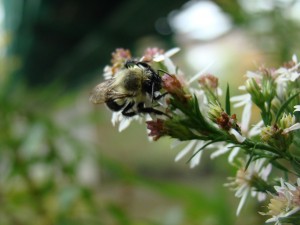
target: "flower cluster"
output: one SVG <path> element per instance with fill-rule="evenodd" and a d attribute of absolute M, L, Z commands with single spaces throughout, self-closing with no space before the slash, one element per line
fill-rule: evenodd
<path fill-rule="evenodd" d="M 238 88 L 246 93 L 231 98 L 229 86 L 226 88 L 223 105 L 220 99 L 223 92 L 219 87 L 218 78 L 206 72 L 207 68 L 189 79 L 169 58 L 179 51 L 178 47 L 167 51 L 156 48 L 148 48 L 141 57 L 134 59 L 149 65 L 161 78 L 161 89 L 156 97 L 149 97 L 146 113 L 140 113 L 132 117 L 126 117 L 120 112 L 113 112 L 112 122 L 119 125 L 119 131 L 123 130 L 134 120 L 145 121 L 149 137 L 156 141 L 161 138 L 167 136 L 175 140 L 172 146 L 185 145 L 175 158 L 175 162 L 190 153 L 190 164 L 192 168 L 199 164 L 202 153 L 212 149 L 211 158 L 227 153 L 229 162 L 238 167 L 235 178 L 230 178 L 231 183 L 225 184 L 236 192 L 235 196 L 241 199 L 237 212 L 240 212 L 248 196 L 257 196 L 259 201 L 264 201 L 269 194 L 271 198 L 267 213 L 262 214 L 272 217 L 265 222 L 274 222 L 278 225 L 283 221 L 300 220 L 300 188 L 300 178 L 298 178 L 296 187 L 281 179 L 281 187 L 277 186 L 276 180 L 268 180 L 269 174 L 274 170 L 282 171 L 288 175 L 300 177 L 300 137 L 298 130 L 300 126 L 299 119 L 300 103 L 300 85 L 299 81 L 300 67 L 296 56 L 293 56 L 291 61 L 278 68 L 270 68 L 262 67 L 255 71 L 247 71 L 245 85 Z M 130 50 L 118 49 L 113 54 L 112 65 L 105 67 L 104 73 L 105 79 L 111 79 L 117 72 L 123 68 L 126 61 L 132 58 Z M 255 105 L 260 111 L 261 119 L 251 126 L 251 110 Z M 240 122 L 236 113 L 231 113 L 232 109 L 232 103 L 234 108 L 244 106 Z"/>

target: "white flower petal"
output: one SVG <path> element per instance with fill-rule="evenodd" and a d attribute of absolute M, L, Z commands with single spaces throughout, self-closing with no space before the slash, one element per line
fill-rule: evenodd
<path fill-rule="evenodd" d="M 231 128 L 229 131 L 230 134 L 234 135 L 237 140 L 239 143 L 243 143 L 246 139 L 246 137 L 243 137 L 240 133 L 235 130 L 236 129 Z"/>
<path fill-rule="evenodd" d="M 168 58 L 169 58 L 174 55 L 181 50 L 179 49 L 181 48 L 176 47 L 174 48 L 173 48 L 169 50 L 163 54 L 160 54 L 156 56 L 154 56 L 153 61 L 158 62 L 160 62 L 166 60 Z"/>
<path fill-rule="evenodd" d="M 119 113 L 117 112 L 113 112 L 112 115 L 111 121 L 114 127 L 116 124 L 117 122 L 118 124 L 119 120 Z"/>
<path fill-rule="evenodd" d="M 298 62 L 297 55 L 295 54 L 293 54 L 292 59 L 295 64 L 299 63 Z"/>
<path fill-rule="evenodd" d="M 188 85 L 189 85 L 193 82 L 201 77 L 201 75 L 202 75 L 215 63 L 213 62 L 210 63 L 201 71 L 196 74 L 188 81 Z"/>
<path fill-rule="evenodd" d="M 177 70 L 176 72 L 176 67 L 172 61 L 171 60 L 171 59 L 166 57 L 164 60 L 164 65 L 166 66 L 167 70 L 170 74 L 176 74 Z"/>
<path fill-rule="evenodd" d="M 243 206 L 244 205 L 249 192 L 248 188 L 243 194 L 242 196 L 236 212 L 237 217 L 238 216 Z"/>
<path fill-rule="evenodd" d="M 261 202 L 265 200 L 267 195 L 266 194 L 262 192 L 258 192 L 258 198 L 257 196 L 258 201 L 260 201 Z"/>
<path fill-rule="evenodd" d="M 249 137 L 252 137 L 257 135 L 261 133 L 261 130 L 264 125 L 264 123 L 262 120 L 259 122 L 251 128 L 248 134 Z"/>
<path fill-rule="evenodd" d="M 192 148 L 194 146 L 196 142 L 196 140 L 191 140 L 193 141 L 190 141 L 188 145 L 176 155 L 175 160 L 176 161 L 177 161 L 184 157 Z"/>
<path fill-rule="evenodd" d="M 183 142 L 177 139 L 176 139 L 171 143 L 171 147 L 170 145 L 171 149 L 173 149 L 177 147 L 177 146 L 183 143 Z"/>
<path fill-rule="evenodd" d="M 164 55 L 169 58 L 174 55 L 180 51 L 180 48 L 178 47 L 174 47 L 176 48 L 173 48 L 167 51 L 167 53 L 166 51 Z"/>
<path fill-rule="evenodd" d="M 228 158 L 229 163 L 233 163 L 233 161 L 236 156 L 239 152 L 240 148 L 238 147 L 234 147 L 231 151 L 231 152 Z"/>
<path fill-rule="evenodd" d="M 297 190 L 295 189 L 297 188 L 287 182 L 285 182 L 285 184 L 289 190 L 293 191 Z"/>
<path fill-rule="evenodd" d="M 242 115 L 241 126 L 241 130 L 244 132 L 248 131 L 249 127 L 250 117 L 251 119 L 251 113 L 252 103 L 250 100 L 249 103 L 245 105 Z"/>
<path fill-rule="evenodd" d="M 262 75 L 260 74 L 258 74 L 252 71 L 247 71 L 246 73 L 246 77 L 249 78 L 261 79 Z"/>
<path fill-rule="evenodd" d="M 121 132 L 127 128 L 130 124 L 132 120 L 131 118 L 125 118 L 121 120 L 119 124 L 119 129 L 118 127 L 119 132 Z"/>
<path fill-rule="evenodd" d="M 264 167 L 260 173 L 261 178 L 266 181 L 267 179 L 267 178 L 271 172 L 272 168 L 272 166 L 273 165 L 269 164 L 265 167 Z"/>
<path fill-rule="evenodd" d="M 295 124 L 290 127 L 283 130 L 282 134 L 285 134 L 290 132 L 296 130 L 300 129 L 300 123 L 297 123 Z"/>
<path fill-rule="evenodd" d="M 190 168 L 193 168 L 198 165 L 201 159 L 202 153 L 203 151 L 196 152 L 199 150 L 199 148 L 195 148 L 194 152 L 192 153 L 195 154 L 192 159 L 191 158 L 190 164 Z M 194 153 L 198 153 L 196 154 Z"/>
<path fill-rule="evenodd" d="M 298 78 L 300 75 L 300 74 L 296 72 L 292 72 L 294 73 L 291 73 L 290 79 L 293 83 L 297 78 L 298 80 Z"/>
<path fill-rule="evenodd" d="M 243 106 L 247 104 L 251 104 L 251 95 L 247 93 L 247 94 L 240 95 L 238 96 L 234 96 L 230 98 L 230 101 L 233 102 L 238 102 L 233 105 L 236 108 Z"/>
<path fill-rule="evenodd" d="M 300 111 L 300 105 L 295 105 L 294 108 L 295 109 L 294 112 L 296 111 Z"/>
<path fill-rule="evenodd" d="M 221 148 L 218 150 L 214 152 L 210 155 L 210 158 L 213 159 L 221 155 L 226 153 L 232 149 L 228 148 L 231 146 L 227 145 L 225 146 L 222 148 Z"/>

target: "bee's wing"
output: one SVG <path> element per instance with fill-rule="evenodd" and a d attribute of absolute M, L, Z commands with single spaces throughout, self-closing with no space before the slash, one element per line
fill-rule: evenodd
<path fill-rule="evenodd" d="M 106 80 L 96 86 L 92 91 L 89 98 L 90 102 L 94 103 L 95 104 L 99 104 L 104 103 L 107 99 L 107 94 L 112 87 L 113 81 L 113 79 L 108 79 L 110 80 Z"/>
<path fill-rule="evenodd" d="M 134 95 L 132 94 L 125 93 L 120 89 L 121 90 L 116 90 L 117 82 L 116 84 L 115 79 L 108 79 L 110 80 L 106 80 L 96 86 L 92 91 L 89 98 L 90 102 L 94 103 L 95 104 L 100 104 L 104 103 L 109 100 L 118 99 L 122 99 L 127 97 L 131 97 Z"/>

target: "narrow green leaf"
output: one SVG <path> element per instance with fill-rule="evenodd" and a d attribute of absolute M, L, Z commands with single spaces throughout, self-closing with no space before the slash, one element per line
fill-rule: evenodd
<path fill-rule="evenodd" d="M 297 92 L 297 93 L 293 95 L 285 102 L 284 103 L 280 108 L 276 115 L 275 123 L 278 123 L 276 122 L 280 119 L 279 118 L 283 112 L 284 110 L 287 106 L 296 96 L 300 94 L 300 92 Z"/>
<path fill-rule="evenodd" d="M 200 111 L 199 106 L 198 100 L 195 94 L 193 98 L 194 100 L 194 109 L 197 117 L 201 117 L 200 116 L 202 117 L 202 115 Z"/>
<path fill-rule="evenodd" d="M 246 164 L 245 169 L 246 171 L 252 161 L 253 157 L 253 154 L 251 154 L 249 159 Z"/>
<path fill-rule="evenodd" d="M 230 100 L 230 90 L 228 82 L 227 85 L 226 94 L 225 105 L 225 109 L 227 114 L 230 115 L 231 115 L 231 111 Z"/>
<path fill-rule="evenodd" d="M 193 157 L 201 151 L 203 150 L 208 146 L 212 144 L 220 141 L 219 138 L 218 140 L 214 140 L 209 142 L 205 144 L 199 149 L 194 153 L 193 154 L 189 159 L 187 162 L 188 164 L 192 159 Z"/>

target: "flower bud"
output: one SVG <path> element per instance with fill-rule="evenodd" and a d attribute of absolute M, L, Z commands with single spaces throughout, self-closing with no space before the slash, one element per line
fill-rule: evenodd
<path fill-rule="evenodd" d="M 176 99 L 180 101 L 181 102 L 187 102 L 187 100 L 191 98 L 191 96 L 185 92 L 182 85 L 178 79 L 177 80 L 176 76 L 168 74 L 164 74 L 162 77 L 163 84 L 163 88 Z"/>
<path fill-rule="evenodd" d="M 208 116 L 210 120 L 216 123 L 217 123 L 217 121 L 221 116 L 222 118 L 222 113 L 224 113 L 224 109 L 221 107 L 219 103 L 210 103 L 209 106 Z"/>
<path fill-rule="evenodd" d="M 210 89 L 208 90 L 213 90 L 217 89 L 218 85 L 218 78 L 210 74 L 205 74 L 200 77 L 198 81 L 199 81 L 199 84 L 203 87 Z"/>
<path fill-rule="evenodd" d="M 210 103 L 209 106 L 208 116 L 210 120 L 217 124 L 218 124 L 218 126 L 224 130 L 228 131 L 232 128 L 240 132 L 240 128 L 237 123 L 237 119 L 235 114 L 229 116 L 220 105 L 219 103 Z"/>
<path fill-rule="evenodd" d="M 263 95 L 262 95 L 260 86 L 257 83 L 254 78 L 247 79 L 245 83 L 246 89 L 251 96 L 252 100 L 256 105 L 260 106 L 264 104 L 264 100 Z"/>
<path fill-rule="evenodd" d="M 294 115 L 284 113 L 282 117 L 279 121 L 279 126 L 281 129 L 285 129 L 290 127 L 295 124 L 296 118 L 295 120 L 295 116 L 292 116 Z"/>
<path fill-rule="evenodd" d="M 269 102 L 275 97 L 276 93 L 276 84 L 274 80 L 271 76 L 266 76 L 263 78 L 262 85 L 262 94 L 265 102 Z"/>

